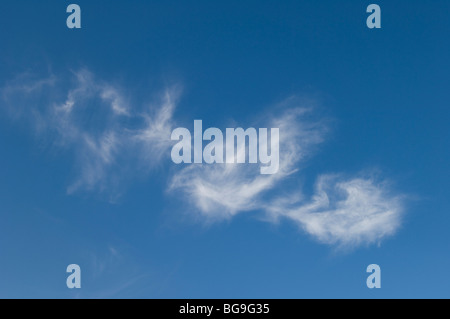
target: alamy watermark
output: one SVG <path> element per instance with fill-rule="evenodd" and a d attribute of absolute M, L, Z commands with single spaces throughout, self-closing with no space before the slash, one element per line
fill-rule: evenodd
<path fill-rule="evenodd" d="M 198 164 L 203 163 L 211 164 L 216 163 L 236 164 L 246 163 L 255 164 L 260 163 L 260 174 L 274 174 L 278 172 L 279 168 L 279 128 L 271 128 L 270 131 L 266 128 L 248 128 L 245 130 L 242 128 L 226 128 L 225 135 L 219 128 L 208 128 L 203 133 L 202 120 L 194 120 L 194 126 L 193 139 L 191 132 L 186 128 L 181 127 L 174 129 L 170 138 L 174 141 L 179 141 L 173 147 L 171 153 L 172 161 L 177 164 L 184 163 L 194 163 Z M 209 141 L 204 148 L 203 147 L 203 141 Z M 270 138 L 270 146 L 268 141 Z"/>
<path fill-rule="evenodd" d="M 381 287 L 381 269 L 379 265 L 375 264 L 372 264 L 367 267 L 366 271 L 367 273 L 371 273 L 368 277 L 366 281 L 366 284 L 369 289 L 371 289 L 375 288 L 380 289 Z"/>
<path fill-rule="evenodd" d="M 66 272 L 71 274 L 67 277 L 66 284 L 69 289 L 77 288 L 81 288 L 81 269 L 79 265 L 75 264 L 72 264 L 67 266 Z"/>

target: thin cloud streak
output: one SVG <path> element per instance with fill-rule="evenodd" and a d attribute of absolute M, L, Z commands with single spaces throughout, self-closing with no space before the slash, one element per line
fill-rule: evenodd
<path fill-rule="evenodd" d="M 52 74 L 45 78 L 40 79 L 29 74 L 20 75 L 1 89 L 1 95 L 6 106 L 13 117 L 29 120 L 38 134 L 51 137 L 54 144 L 73 151 L 78 172 L 75 180 L 66 188 L 69 194 L 82 190 L 111 193 L 111 200 L 118 196 L 120 185 L 130 172 L 129 166 L 134 165 L 136 158 L 141 159 L 140 167 L 151 167 L 161 161 L 170 146 L 170 134 L 172 127 L 172 117 L 180 89 L 167 89 L 158 101 L 143 111 L 133 113 L 136 108 L 131 108 L 123 94 L 123 89 L 96 78 L 94 74 L 85 68 L 72 73 L 72 82 L 67 90 L 60 84 L 57 76 Z"/>
<path fill-rule="evenodd" d="M 366 244 L 380 243 L 384 239 L 392 235 L 399 229 L 404 208 L 403 197 L 389 190 L 387 183 L 371 178 L 357 176 L 345 179 L 338 174 L 318 176 L 314 196 L 309 199 L 286 184 L 290 177 L 300 173 L 305 161 L 312 157 L 316 149 L 325 139 L 329 131 L 327 120 L 313 120 L 316 109 L 312 107 L 305 107 L 294 96 L 279 104 L 278 115 L 262 114 L 263 118 L 268 119 L 262 126 L 269 128 L 279 128 L 280 134 L 279 146 L 280 158 L 278 174 L 260 175 L 260 166 L 252 164 L 194 164 L 174 166 L 167 188 L 169 194 L 177 194 L 190 203 L 201 220 L 210 223 L 229 219 L 244 212 L 257 211 L 268 216 L 271 221 L 285 219 L 293 221 L 305 232 L 321 243 L 343 247 L 354 247 Z M 149 171 L 165 159 L 170 163 L 171 133 L 176 126 L 174 114 L 181 92 L 179 87 L 167 88 L 155 103 L 138 112 L 136 107 L 130 106 L 122 88 L 97 79 L 87 68 L 73 73 L 74 80 L 68 89 L 64 90 L 55 75 L 40 79 L 27 74 L 19 76 L 1 89 L 1 94 L 4 104 L 14 117 L 30 119 L 38 133 L 56 132 L 55 143 L 74 152 L 78 174 L 67 190 L 69 194 L 82 190 L 118 193 L 124 179 L 131 179 Z M 235 158 L 242 156 L 247 150 L 243 148 L 236 151 Z M 281 188 L 283 195 L 276 195 Z"/>
<path fill-rule="evenodd" d="M 264 206 L 264 193 L 276 187 L 283 179 L 292 174 L 298 169 L 296 165 L 304 158 L 308 156 L 312 148 L 323 141 L 327 128 L 320 122 L 304 122 L 303 118 L 310 110 L 298 107 L 294 107 L 285 111 L 282 115 L 267 123 L 268 127 L 280 128 L 280 169 L 277 174 L 267 175 L 261 175 L 256 165 L 242 164 L 189 165 L 176 172 L 172 178 L 168 190 L 175 191 L 180 190 L 195 206 L 203 216 L 213 221 L 229 218 L 241 212 L 258 209 Z M 235 157 L 241 156 L 240 152 L 245 154 L 246 149 L 239 149 Z"/>
<path fill-rule="evenodd" d="M 393 235 L 400 226 L 403 210 L 402 197 L 398 195 L 392 195 L 386 182 L 378 182 L 373 178 L 360 178 L 344 179 L 337 175 L 323 175 L 318 178 L 315 188 L 315 192 L 310 200 L 304 201 L 294 197 L 288 198 L 282 198 L 269 204 L 266 210 L 273 220 L 285 218 L 295 222 L 307 233 L 322 243 L 333 245 L 343 248 L 350 248 L 365 244 L 379 243 L 386 237 Z"/>
<path fill-rule="evenodd" d="M 208 223 L 229 219 L 241 213 L 255 211 L 266 214 L 268 221 L 276 222 L 281 218 L 292 221 L 318 242 L 343 248 L 349 248 L 381 242 L 385 238 L 393 235 L 400 228 L 403 210 L 403 197 L 392 192 L 388 187 L 388 183 L 372 178 L 358 176 L 344 179 L 338 174 L 320 176 L 317 181 L 314 195 L 309 199 L 300 191 L 292 190 L 285 182 L 292 174 L 299 174 L 304 161 L 310 158 L 316 147 L 323 142 L 329 130 L 324 120 L 315 121 L 309 119 L 315 109 L 310 107 L 306 108 L 293 104 L 297 99 L 291 98 L 283 103 L 287 109 L 269 123 L 268 127 L 280 127 L 280 171 L 273 175 L 261 175 L 254 165 L 242 164 L 188 165 L 175 172 L 169 184 L 169 191 L 174 192 L 181 191 L 184 196 L 197 210 L 202 220 Z M 283 195 L 276 197 L 272 193 L 283 188 Z"/>

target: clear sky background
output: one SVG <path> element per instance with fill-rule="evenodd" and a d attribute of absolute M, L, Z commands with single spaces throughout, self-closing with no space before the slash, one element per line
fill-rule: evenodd
<path fill-rule="evenodd" d="M 450 297 L 450 197 L 449 142 L 450 2 L 446 0 L 422 1 L 324 1 L 231 1 L 75 1 L 82 9 L 82 29 L 71 30 L 66 27 L 68 1 L 19 1 L 0 1 L 0 297 L 111 298 L 379 298 Z M 233 176 L 223 175 L 220 167 L 193 167 L 175 165 L 170 158 L 170 132 L 178 125 L 192 129 L 194 119 L 202 119 L 205 127 L 269 127 L 272 121 L 283 123 L 280 155 L 291 172 L 270 180 L 259 175 L 246 165 Z M 382 289 L 366 288 L 366 266 L 375 263 L 382 269 Z M 382 29 L 368 30 L 366 7 L 376 2 L 382 9 Z M 82 289 L 66 288 L 66 266 L 78 263 L 82 273 Z M 251 195 L 242 185 L 255 186 L 255 180 L 267 186 Z M 292 110 L 310 110 L 292 121 L 286 120 Z M 293 158 L 284 159 L 289 149 Z M 210 185 L 202 192 L 198 185 Z"/>

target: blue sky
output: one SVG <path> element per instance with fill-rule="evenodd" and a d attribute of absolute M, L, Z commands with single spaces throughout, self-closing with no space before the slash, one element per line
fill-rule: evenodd
<path fill-rule="evenodd" d="M 449 110 L 450 3 L 446 0 L 424 1 L 375 1 L 382 9 L 382 29 L 370 30 L 366 25 L 368 1 L 81 1 L 75 1 L 82 9 L 82 29 L 70 30 L 65 26 L 69 1 L 1 1 L 0 14 L 0 298 L 382 298 L 449 297 L 450 241 Z M 280 127 L 280 173 L 262 177 L 252 165 L 240 165 L 228 175 L 223 166 L 175 165 L 170 158 L 170 132 L 177 127 L 192 128 L 194 119 L 202 119 L 205 127 Z M 66 266 L 74 263 L 81 266 L 83 288 L 71 290 L 66 287 Z M 379 263 L 382 271 L 382 289 L 371 290 L 366 287 L 366 266 Z"/>

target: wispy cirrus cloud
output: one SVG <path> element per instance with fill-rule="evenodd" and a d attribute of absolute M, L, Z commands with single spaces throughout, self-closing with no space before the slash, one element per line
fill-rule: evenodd
<path fill-rule="evenodd" d="M 293 107 L 285 110 L 281 115 L 266 123 L 267 127 L 280 128 L 280 168 L 278 173 L 270 175 L 261 175 L 258 167 L 254 165 L 242 164 L 191 165 L 184 167 L 175 173 L 170 183 L 169 189 L 173 191 L 178 190 L 182 191 L 186 196 L 196 207 L 202 215 L 211 220 L 217 220 L 229 218 L 241 212 L 248 211 L 261 208 L 266 199 L 265 193 L 271 190 L 287 177 L 298 170 L 297 164 L 310 155 L 311 150 L 323 141 L 327 129 L 323 121 L 305 121 L 304 118 L 313 110 L 299 107 Z M 239 153 L 245 153 L 247 149 L 238 149 L 235 157 L 243 156 Z"/>
<path fill-rule="evenodd" d="M 133 142 L 139 145 L 142 149 L 141 153 L 145 162 L 150 166 L 160 162 L 163 157 L 167 156 L 172 143 L 170 138 L 172 130 L 175 126 L 173 117 L 176 106 L 181 93 L 181 88 L 176 86 L 169 89 L 166 89 L 157 105 L 150 108 L 151 111 L 146 113 L 141 114 L 145 121 L 144 127 L 136 130 L 133 132 L 132 137 Z"/>
<path fill-rule="evenodd" d="M 248 211 L 258 211 L 266 216 L 266 220 L 275 222 L 281 219 L 289 220 L 295 223 L 304 231 L 319 242 L 344 248 L 350 248 L 366 244 L 379 243 L 385 238 L 395 233 L 401 224 L 404 198 L 389 189 L 389 183 L 363 174 L 345 179 L 339 174 L 320 176 L 317 181 L 314 194 L 309 198 L 303 194 L 302 189 L 294 190 L 287 183 L 293 176 L 300 177 L 303 163 L 314 154 L 314 149 L 325 140 L 329 129 L 326 120 L 312 120 L 311 114 L 315 112 L 315 107 L 302 107 L 301 102 L 293 97 L 282 103 L 286 110 L 266 123 L 267 127 L 278 127 L 280 131 L 280 171 L 273 175 L 261 175 L 257 167 L 251 165 L 241 164 L 188 165 L 175 172 L 169 184 L 169 190 L 182 192 L 187 200 L 194 206 L 204 220 L 208 222 L 220 221 Z M 278 189 L 284 190 L 280 196 Z"/>
<path fill-rule="evenodd" d="M 279 144 L 280 152 L 279 172 L 272 175 L 261 175 L 258 165 L 246 164 L 202 164 L 176 165 L 169 178 L 168 187 L 169 194 L 181 194 L 192 206 L 202 220 L 208 222 L 224 220 L 245 212 L 257 211 L 271 221 L 285 219 L 294 222 L 305 232 L 321 243 L 343 247 L 350 247 L 381 242 L 385 238 L 394 234 L 400 226 L 404 203 L 404 198 L 390 189 L 388 183 L 372 177 L 358 175 L 344 179 L 340 174 L 318 176 L 314 194 L 308 198 L 301 189 L 295 190 L 288 184 L 292 177 L 299 178 L 305 163 L 329 134 L 328 122 L 315 116 L 316 110 L 314 106 L 307 106 L 293 96 L 276 107 L 277 114 L 263 113 L 261 127 L 279 128 L 280 134 Z M 171 133 L 176 126 L 174 114 L 180 95 L 179 87 L 167 89 L 149 107 L 130 105 L 122 87 L 97 79 L 87 68 L 72 73 L 72 81 L 66 87 L 60 84 L 58 76 L 51 74 L 43 79 L 24 73 L 6 84 L 1 90 L 3 104 L 13 117 L 29 119 L 39 134 L 50 132 L 56 144 L 72 150 L 75 156 L 76 178 L 67 188 L 68 193 L 84 190 L 116 193 L 123 179 L 140 175 L 166 159 L 170 163 Z M 244 155 L 247 149 L 238 149 L 236 157 Z"/>
<path fill-rule="evenodd" d="M 1 95 L 5 106 L 13 117 L 28 120 L 38 134 L 47 134 L 56 145 L 69 149 L 73 152 L 78 172 L 75 179 L 67 188 L 68 193 L 73 193 L 79 190 L 110 192 L 113 197 L 117 196 L 122 179 L 132 172 L 130 168 L 137 161 L 152 158 L 149 162 L 154 164 L 162 158 L 170 146 L 171 119 L 180 89 L 167 89 L 153 105 L 139 108 L 130 106 L 122 88 L 97 78 L 87 68 L 71 72 L 69 84 L 54 74 L 41 78 L 28 73 L 19 75 L 1 89 Z"/>
<path fill-rule="evenodd" d="M 308 200 L 304 200 L 302 196 L 293 196 L 281 198 L 268 204 L 266 210 L 269 216 L 274 220 L 285 218 L 294 222 L 310 235 L 322 243 L 336 245 L 343 248 L 355 247 L 364 244 L 379 243 L 386 237 L 393 235 L 401 225 L 401 219 L 403 211 L 403 197 L 393 193 L 386 181 L 379 181 L 374 177 L 356 177 L 346 179 L 338 175 L 322 175 L 317 180 L 313 196 Z"/>

